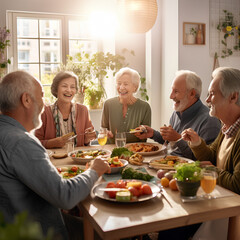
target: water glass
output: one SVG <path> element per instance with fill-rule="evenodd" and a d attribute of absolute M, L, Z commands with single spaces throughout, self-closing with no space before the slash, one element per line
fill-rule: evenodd
<path fill-rule="evenodd" d="M 122 132 L 118 132 L 117 134 L 116 132 L 115 139 L 115 143 L 117 147 L 124 147 L 126 144 L 126 133 L 124 132 L 120 133 Z"/>
<path fill-rule="evenodd" d="M 75 146 L 74 141 L 69 141 L 65 143 L 67 144 L 65 146 L 67 153 L 74 151 L 74 144 Z"/>

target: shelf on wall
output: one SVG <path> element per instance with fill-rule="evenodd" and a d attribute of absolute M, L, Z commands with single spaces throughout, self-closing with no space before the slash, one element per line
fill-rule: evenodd
<path fill-rule="evenodd" d="M 206 29 L 206 25 L 205 23 L 187 22 L 183 22 L 183 45 L 205 45 Z"/>

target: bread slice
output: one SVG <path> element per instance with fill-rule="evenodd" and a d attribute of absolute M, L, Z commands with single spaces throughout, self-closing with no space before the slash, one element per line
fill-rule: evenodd
<path fill-rule="evenodd" d="M 63 138 L 67 138 L 67 139 L 71 137 L 72 135 L 73 137 L 75 133 L 73 132 L 71 132 L 62 136 Z"/>
<path fill-rule="evenodd" d="M 52 157 L 58 159 L 59 159 L 67 157 L 67 153 L 55 153 L 57 154 L 53 154 Z"/>

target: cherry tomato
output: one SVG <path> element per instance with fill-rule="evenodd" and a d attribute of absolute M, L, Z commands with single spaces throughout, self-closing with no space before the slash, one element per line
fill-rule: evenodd
<path fill-rule="evenodd" d="M 106 193 L 109 194 L 107 195 L 111 198 L 116 198 L 116 195 L 117 191 L 110 191 Z"/>
<path fill-rule="evenodd" d="M 110 188 L 115 188 L 116 186 L 114 182 L 108 182 L 107 186 L 105 187 Z"/>
<path fill-rule="evenodd" d="M 119 188 L 125 188 L 126 186 L 126 182 L 123 180 L 118 180 L 116 184 L 116 187 Z"/>
<path fill-rule="evenodd" d="M 62 171 L 62 169 L 61 168 L 57 168 L 58 172 L 61 173 Z"/>
<path fill-rule="evenodd" d="M 77 166 L 73 166 L 71 169 L 71 171 L 76 172 L 78 171 L 78 167 Z"/>
<path fill-rule="evenodd" d="M 152 193 L 151 187 L 147 184 L 143 184 L 141 187 L 142 190 L 144 195 L 151 195 Z"/>
<path fill-rule="evenodd" d="M 76 157 L 76 155 L 74 154 L 70 155 L 73 157 Z"/>
<path fill-rule="evenodd" d="M 134 187 L 129 187 L 128 189 L 131 193 L 132 195 L 138 197 L 140 194 L 138 189 Z"/>

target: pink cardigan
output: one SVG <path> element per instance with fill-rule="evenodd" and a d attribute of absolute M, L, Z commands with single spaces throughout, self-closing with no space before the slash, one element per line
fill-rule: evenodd
<path fill-rule="evenodd" d="M 48 140 L 51 139 L 56 138 L 56 129 L 55 124 L 50 106 L 45 106 L 44 112 L 41 116 L 42 121 L 42 125 L 41 128 L 40 128 L 35 131 L 35 135 L 41 142 L 44 147 L 45 147 Z M 84 132 L 86 128 L 93 127 L 88 110 L 86 106 L 80 104 L 76 104 L 76 126 L 77 142 L 77 146 L 84 146 L 84 135 L 82 135 Z"/>

